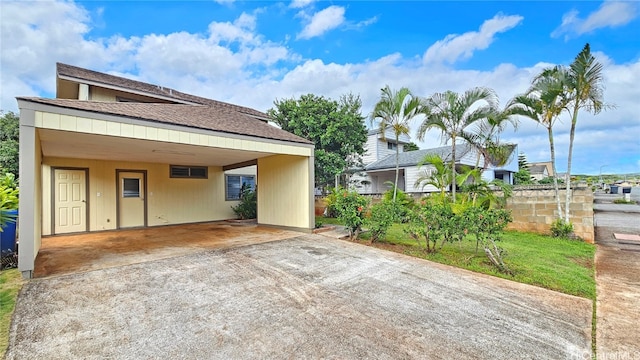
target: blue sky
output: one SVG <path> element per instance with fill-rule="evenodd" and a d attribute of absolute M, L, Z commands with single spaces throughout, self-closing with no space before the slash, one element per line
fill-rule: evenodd
<path fill-rule="evenodd" d="M 570 63 L 587 41 L 605 68 L 605 101 L 617 107 L 594 117 L 586 113 L 579 118 L 572 173 L 598 174 L 604 164 L 603 173 L 640 171 L 640 2 L 554 1 L 466 1 L 462 2 L 416 1 L 317 1 L 299 0 L 291 2 L 259 1 L 92 1 L 85 2 L 53 1 L 22 2 L 0 1 L 1 110 L 17 110 L 15 96 L 53 96 L 55 91 L 55 62 L 62 62 L 170 87 L 187 92 L 266 110 L 278 99 L 313 93 L 333 98 L 351 92 L 362 96 L 363 114 L 368 115 L 386 83 L 395 89 L 406 85 L 418 96 L 428 96 L 437 91 L 452 90 L 461 92 L 475 86 L 488 86 L 498 91 L 502 105 L 513 95 L 525 91 L 532 77 L 546 66 Z M 523 119 L 517 133 L 510 129 L 502 134 L 502 140 L 516 142 L 531 162 L 548 160 L 549 154 L 545 130 Z M 568 123 L 565 119 L 555 128 L 559 171 L 566 169 Z M 439 146 L 442 142 L 434 130 L 419 146 L 423 148 Z"/>

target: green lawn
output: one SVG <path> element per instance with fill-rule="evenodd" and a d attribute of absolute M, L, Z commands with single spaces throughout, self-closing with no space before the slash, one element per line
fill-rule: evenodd
<path fill-rule="evenodd" d="M 595 299 L 594 257 L 595 251 L 595 245 L 573 240 L 565 240 L 537 234 L 511 231 L 507 231 L 499 244 L 506 252 L 504 259 L 506 264 L 514 274 L 513 276 L 501 273 L 489 263 L 481 248 L 476 256 L 474 240 L 457 243 L 448 243 L 438 252 L 434 254 L 426 254 L 416 242 L 405 235 L 401 224 L 396 224 L 389 230 L 385 243 L 401 245 L 400 251 L 409 255 L 478 272 L 500 277 L 557 291 L 590 299 Z M 337 220 L 320 218 L 319 221 L 326 223 Z M 365 241 L 369 238 L 366 233 L 361 236 Z"/>
<path fill-rule="evenodd" d="M 4 358 L 5 353 L 8 345 L 9 335 L 9 330 L 12 313 L 13 313 L 17 296 L 20 289 L 23 283 L 20 272 L 16 269 L 6 270 L 0 272 L 0 358 Z"/>

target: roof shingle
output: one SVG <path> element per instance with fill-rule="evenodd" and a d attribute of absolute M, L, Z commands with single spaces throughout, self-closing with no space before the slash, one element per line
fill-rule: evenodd
<path fill-rule="evenodd" d="M 105 85 L 141 92 L 185 102 L 214 106 L 218 108 L 224 108 L 266 120 L 270 118 L 264 113 L 251 108 L 232 104 L 184 93 L 165 87 L 98 72 L 62 63 L 57 63 L 57 72 L 58 76 L 65 76 L 71 78 L 99 83 Z"/>
<path fill-rule="evenodd" d="M 304 144 L 314 144 L 312 142 L 271 125 L 246 114 L 238 112 L 226 106 L 212 105 L 198 105 L 150 103 L 116 102 L 87 101 L 63 99 L 52 99 L 32 97 L 19 97 L 16 99 L 37 103 L 72 109 L 88 111 L 149 121 L 223 132 L 233 134 L 252 136 L 261 138 L 279 140 Z"/>

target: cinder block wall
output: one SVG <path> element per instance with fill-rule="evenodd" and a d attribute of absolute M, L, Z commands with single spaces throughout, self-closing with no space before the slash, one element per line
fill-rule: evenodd
<path fill-rule="evenodd" d="M 548 185 L 532 185 L 530 186 L 516 186 L 513 191 L 513 195 L 507 202 L 507 208 L 512 210 L 513 222 L 509 225 L 508 229 L 548 234 L 550 233 L 550 225 L 557 217 L 557 207 L 553 188 Z M 574 226 L 574 233 L 588 243 L 594 243 L 593 205 L 594 195 L 589 187 L 578 185 L 571 190 L 570 219 Z M 325 207 L 325 203 L 322 196 L 316 196 L 315 203 L 316 215 L 321 215 Z M 565 190 L 560 190 L 561 206 L 564 212 L 565 196 Z M 375 203 L 380 201 L 381 196 L 374 196 L 370 199 Z"/>
<path fill-rule="evenodd" d="M 533 186 L 520 186 L 515 188 L 512 196 L 507 202 L 507 208 L 512 211 L 514 221 L 509 225 L 508 229 L 527 231 L 545 234 L 550 234 L 550 225 L 557 217 L 557 207 L 553 187 L 535 185 Z M 593 204 L 594 195 L 589 187 L 579 185 L 571 189 L 570 220 L 574 226 L 574 234 L 589 243 L 594 243 Z M 564 212 L 566 190 L 560 190 L 561 206 Z"/>

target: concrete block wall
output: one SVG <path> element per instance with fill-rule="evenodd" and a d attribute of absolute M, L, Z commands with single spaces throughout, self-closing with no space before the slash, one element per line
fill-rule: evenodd
<path fill-rule="evenodd" d="M 508 229 L 546 234 L 550 234 L 550 226 L 557 217 L 557 207 L 553 188 L 548 185 L 532 185 L 530 186 L 516 186 L 513 191 L 512 197 L 508 199 L 506 208 L 512 210 L 513 222 L 509 224 Z M 594 197 L 592 190 L 588 187 L 579 185 L 571 189 L 570 221 L 574 224 L 574 234 L 589 243 L 594 243 L 593 203 Z M 321 215 L 324 210 L 325 204 L 322 196 L 316 196 L 315 203 L 316 215 Z M 565 196 L 565 189 L 559 191 L 561 202 L 561 207 L 564 212 Z M 373 204 L 380 201 L 381 195 L 369 197 Z"/>
<path fill-rule="evenodd" d="M 507 208 L 512 210 L 513 222 L 509 225 L 508 229 L 534 232 L 544 234 L 550 234 L 550 225 L 558 217 L 554 190 L 548 186 L 535 186 L 528 186 L 516 187 L 511 198 L 507 202 Z M 594 243 L 593 202 L 594 196 L 591 188 L 578 186 L 571 189 L 570 219 L 574 226 L 574 234 L 589 243 Z M 566 191 L 560 189 L 561 207 L 563 211 Z"/>

